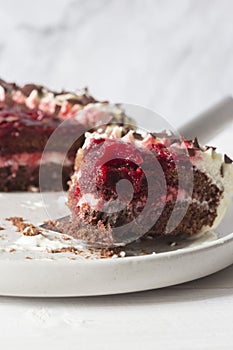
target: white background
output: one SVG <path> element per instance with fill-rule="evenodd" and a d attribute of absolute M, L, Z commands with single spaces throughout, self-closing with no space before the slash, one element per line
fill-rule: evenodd
<path fill-rule="evenodd" d="M 173 125 L 177 126 L 233 91 L 233 2 L 229 0 L 89 0 L 53 0 L 28 1 L 0 0 L 0 77 L 20 83 L 35 81 L 56 88 L 74 89 L 88 85 L 92 94 L 98 98 L 119 102 L 134 103 L 155 109 L 165 116 Z M 7 349 L 150 349 L 230 349 L 233 345 L 232 329 L 233 309 L 233 267 L 215 275 L 199 281 L 168 289 L 123 296 L 92 298 L 46 300 L 40 299 L 0 298 L 0 349 Z M 218 142 L 225 144 L 223 138 Z"/>

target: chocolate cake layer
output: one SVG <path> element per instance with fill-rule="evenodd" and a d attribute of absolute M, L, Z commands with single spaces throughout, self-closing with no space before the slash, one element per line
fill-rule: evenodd
<path fill-rule="evenodd" d="M 212 184 L 207 175 L 195 169 L 194 172 L 194 186 L 191 200 L 188 201 L 188 206 L 186 200 L 176 202 L 168 200 L 162 210 L 160 206 L 155 206 L 151 208 L 154 216 L 159 218 L 147 233 L 151 235 L 160 235 L 165 233 L 167 228 L 168 222 L 173 212 L 175 220 L 185 210 L 185 215 L 179 223 L 174 222 L 176 228 L 169 232 L 169 235 L 185 234 L 190 235 L 200 232 L 203 226 L 212 226 L 217 216 L 217 211 L 222 194 L 223 191 L 219 189 L 216 185 Z M 129 223 L 137 218 L 141 211 L 140 209 L 138 212 L 138 207 L 133 205 L 129 206 L 121 212 L 117 212 L 114 214 L 105 213 L 100 211 L 92 210 L 90 206 L 86 205 L 81 208 L 81 212 L 78 212 L 78 218 L 90 225 L 96 225 L 101 222 L 107 228 L 106 232 L 109 232 L 109 227 L 119 227 L 128 223 Z M 157 210 L 159 215 L 153 213 Z M 72 205 L 72 199 L 69 204 Z M 73 215 L 74 221 L 76 216 Z M 143 202 L 141 204 L 143 207 Z"/>
<path fill-rule="evenodd" d="M 73 166 L 64 166 L 62 169 L 62 185 L 61 183 L 61 179 L 59 175 L 60 171 L 60 166 L 53 163 L 49 163 L 39 167 L 40 166 L 33 167 L 23 166 L 19 166 L 17 171 L 14 175 L 12 172 L 12 168 L 8 166 L 0 169 L 0 192 L 19 191 L 25 191 L 36 192 L 40 190 L 47 191 L 51 191 L 52 188 L 55 191 L 63 189 L 67 190 L 68 186 L 67 183 L 67 179 L 69 179 L 73 171 Z M 40 172 L 41 179 L 38 177 Z M 38 186 L 42 183 L 41 187 Z"/>
<path fill-rule="evenodd" d="M 222 197 L 223 191 L 216 186 L 207 175 L 194 168 L 194 181 L 192 197 L 187 209 L 185 209 L 186 213 L 182 220 L 176 226 L 175 222 L 175 229 L 168 233 L 171 235 L 183 234 L 192 235 L 201 232 L 202 228 L 206 226 L 211 227 L 213 224 L 218 214 L 217 210 Z M 168 221 L 175 209 L 174 218 L 179 217 L 179 211 L 183 209 L 184 205 L 186 206 L 185 201 L 177 201 L 176 206 L 174 210 L 174 202 L 168 200 L 158 220 L 148 233 L 154 235 L 161 235 L 161 232 L 166 232 Z"/>
<path fill-rule="evenodd" d="M 13 108 L 0 111 L 0 180 L 0 191 L 25 191 L 39 186 L 39 172 L 40 168 L 39 164 L 43 154 L 46 145 L 53 132 L 62 124 L 60 119 L 37 110 L 32 111 L 15 109 Z M 56 138 L 49 146 L 49 157 L 44 157 L 48 159 L 47 179 L 42 183 L 47 183 L 46 190 L 56 190 L 60 188 L 54 179 L 55 168 L 59 169 L 60 165 L 56 164 L 64 153 L 69 163 L 70 163 L 67 170 L 63 172 L 63 177 L 59 179 L 67 190 L 67 185 L 65 185 L 69 179 L 71 173 L 76 151 L 83 144 L 85 127 L 73 119 L 67 121 L 58 129 Z M 73 139 L 76 142 L 72 143 Z"/>
<path fill-rule="evenodd" d="M 61 119 L 54 117 L 40 111 L 23 111 L 11 108 L 9 109 L 0 110 L 0 156 L 11 154 L 27 152 L 32 153 L 39 152 L 43 152 L 45 146 L 50 136 L 61 124 Z M 61 152 L 68 148 L 69 150 L 69 141 L 73 139 L 76 140 L 80 134 L 82 141 L 84 138 L 85 127 L 74 120 L 67 120 L 59 130 L 55 142 L 50 146 L 50 151 L 59 151 Z"/>

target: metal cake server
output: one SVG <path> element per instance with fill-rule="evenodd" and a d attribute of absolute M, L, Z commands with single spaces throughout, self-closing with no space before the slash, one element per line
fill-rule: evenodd
<path fill-rule="evenodd" d="M 226 126 L 233 122 L 233 99 L 231 96 L 227 96 L 218 103 L 206 111 L 205 111 L 198 116 L 193 118 L 192 120 L 186 123 L 178 129 L 179 133 L 189 139 L 194 139 L 198 134 L 198 139 L 200 143 L 204 145 L 226 128 Z"/>

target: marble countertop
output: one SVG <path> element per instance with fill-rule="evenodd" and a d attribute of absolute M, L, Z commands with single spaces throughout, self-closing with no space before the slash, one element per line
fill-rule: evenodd
<path fill-rule="evenodd" d="M 99 98 L 115 101 L 139 104 L 156 110 L 166 117 L 176 126 L 180 125 L 184 119 L 191 117 L 233 91 L 233 25 L 232 18 L 233 4 L 231 0 L 213 0 L 209 1 L 193 0 L 143 0 L 114 0 L 110 1 L 102 0 L 91 1 L 73 0 L 43 0 L 36 2 L 25 0 L 18 2 L 14 0 L 0 1 L 0 74 L 3 78 L 21 83 L 32 81 L 40 82 L 55 88 L 63 87 L 73 89 L 88 85 L 92 93 Z"/>
<path fill-rule="evenodd" d="M 170 0 L 95 0 L 41 0 L 36 2 L 27 0 L 0 0 L 0 76 L 7 80 L 22 83 L 34 81 L 56 88 L 74 89 L 88 85 L 92 94 L 101 99 L 137 104 L 156 110 L 164 116 L 175 126 L 179 126 L 197 114 L 233 91 L 233 23 L 232 19 L 233 5 L 232 0 Z M 212 349 L 232 349 L 233 287 L 233 266 L 208 278 L 167 289 L 127 295 L 89 298 L 55 299 L 40 299 L 0 298 L 0 343 L 2 349 L 70 349 L 76 347 L 80 349 Z M 219 144 L 225 142 L 223 137 L 218 139 Z"/>

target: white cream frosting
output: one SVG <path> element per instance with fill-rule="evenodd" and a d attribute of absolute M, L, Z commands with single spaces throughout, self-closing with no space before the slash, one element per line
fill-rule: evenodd
<path fill-rule="evenodd" d="M 144 136 L 140 129 L 140 133 L 143 135 L 143 140 L 139 140 L 135 139 L 133 135 L 137 130 L 138 129 L 133 130 L 129 130 L 125 135 L 125 128 L 124 126 L 120 126 L 113 124 L 107 126 L 104 130 L 100 128 L 97 131 L 93 132 L 86 132 L 85 135 L 85 140 L 84 144 L 82 148 L 84 149 L 87 148 L 91 141 L 91 139 L 120 139 L 125 142 L 135 143 L 134 144 L 139 147 L 146 147 L 149 139 L 153 139 L 155 143 L 155 138 L 151 135 L 149 135 L 144 138 Z M 159 140 L 158 137 L 156 140 Z"/>
<path fill-rule="evenodd" d="M 125 115 L 123 109 L 119 106 L 115 104 L 107 103 L 102 103 L 96 102 L 98 103 L 90 103 L 84 107 L 77 113 L 75 119 L 80 123 L 84 125 L 90 125 L 91 127 L 94 125 L 96 126 L 101 125 L 105 125 L 109 123 L 114 119 L 115 120 L 124 121 L 124 123 L 128 123 L 132 120 L 131 119 Z"/>
<path fill-rule="evenodd" d="M 85 111 L 92 109 L 99 111 L 102 111 L 108 113 L 114 114 L 116 117 L 122 114 L 122 110 L 119 105 L 108 103 L 104 103 L 99 102 L 95 103 L 90 103 L 82 109 L 85 110 L 87 110 Z"/>
<path fill-rule="evenodd" d="M 5 99 L 5 92 L 4 88 L 0 85 L 0 102 L 4 101 Z"/>
<path fill-rule="evenodd" d="M 217 209 L 217 216 L 212 226 L 206 226 L 202 228 L 202 232 L 205 232 L 215 228 L 219 225 L 227 210 L 229 206 L 233 192 L 233 164 L 227 164 L 225 163 L 222 155 L 211 148 L 198 152 L 198 157 L 193 157 L 192 161 L 196 168 L 201 171 L 207 174 L 210 178 L 213 184 L 215 184 L 219 189 L 223 191 L 222 197 L 221 197 L 219 205 Z"/>
<path fill-rule="evenodd" d="M 63 164 L 64 166 L 68 166 L 72 165 L 72 161 L 71 160 L 67 158 L 65 154 L 60 152 L 51 152 L 43 153 L 43 157 L 41 153 L 29 153 L 25 152 L 27 153 L 22 153 L 6 156 L 4 156 L 0 157 L 0 168 L 3 167 L 10 166 L 13 170 L 17 170 L 19 166 L 25 166 L 29 164 L 33 166 L 38 166 L 44 164 L 50 163 L 59 164 Z"/>

